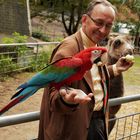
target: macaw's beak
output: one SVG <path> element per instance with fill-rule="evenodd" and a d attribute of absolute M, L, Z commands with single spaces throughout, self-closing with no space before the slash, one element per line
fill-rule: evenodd
<path fill-rule="evenodd" d="M 94 63 L 98 64 L 96 63 L 101 62 L 101 57 L 99 57 L 95 59 Z"/>
<path fill-rule="evenodd" d="M 105 51 L 101 56 L 95 59 L 94 64 L 95 62 L 98 66 L 102 66 L 106 64 L 107 62 L 107 53 Z"/>

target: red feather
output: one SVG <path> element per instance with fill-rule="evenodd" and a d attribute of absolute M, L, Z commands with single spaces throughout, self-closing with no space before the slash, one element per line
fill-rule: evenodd
<path fill-rule="evenodd" d="M 3 108 L 0 110 L 0 115 L 4 113 L 5 112 L 18 103 L 28 95 L 23 95 L 25 96 L 20 96 L 17 98 L 16 98 Z"/>
<path fill-rule="evenodd" d="M 58 83 L 52 83 L 51 86 L 53 86 L 57 89 L 59 90 L 62 86 L 66 85 L 70 85 L 72 82 L 77 81 L 82 79 L 86 71 L 90 70 L 93 64 L 91 61 L 91 52 L 95 50 L 101 50 L 102 52 L 101 54 L 107 51 L 108 50 L 104 47 L 93 47 L 83 50 L 75 55 L 71 58 L 68 60 L 59 61 L 57 64 L 60 68 L 60 66 L 64 67 L 62 66 L 67 66 L 71 68 L 77 67 L 75 68 L 77 68 L 77 72 L 71 76 L 64 80 Z"/>

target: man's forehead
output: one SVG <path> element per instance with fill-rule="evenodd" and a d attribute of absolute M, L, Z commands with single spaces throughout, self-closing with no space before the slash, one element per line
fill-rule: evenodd
<path fill-rule="evenodd" d="M 101 15 L 104 16 L 102 15 L 106 16 L 110 16 L 115 18 L 116 14 L 115 15 L 115 11 L 111 6 L 107 6 L 102 4 L 99 4 L 95 5 L 95 6 L 91 12 L 91 15 L 98 16 L 96 15 Z"/>

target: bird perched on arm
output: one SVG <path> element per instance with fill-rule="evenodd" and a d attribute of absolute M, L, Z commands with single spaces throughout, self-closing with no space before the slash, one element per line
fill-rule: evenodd
<path fill-rule="evenodd" d="M 65 58 L 63 58 L 47 65 L 43 70 L 39 72 L 28 81 L 17 88 L 19 91 L 14 94 L 11 99 L 13 100 L 10 103 L 0 110 L 0 115 L 2 114 L 18 103 L 19 103 L 25 100 L 31 96 L 41 88 L 43 88 L 47 86 L 55 87 L 58 91 L 62 86 L 66 86 L 70 84 L 75 81 L 80 80 L 82 79 L 86 71 L 90 70 L 93 64 L 98 62 L 103 53 L 107 52 L 106 48 L 102 47 L 90 47 L 90 48 L 83 50 L 71 57 Z"/>

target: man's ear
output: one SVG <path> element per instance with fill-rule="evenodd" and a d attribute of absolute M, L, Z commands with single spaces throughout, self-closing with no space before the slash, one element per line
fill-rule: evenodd
<path fill-rule="evenodd" d="M 86 24 L 87 16 L 85 13 L 84 16 L 83 14 L 81 19 L 82 25 L 85 25 Z"/>

